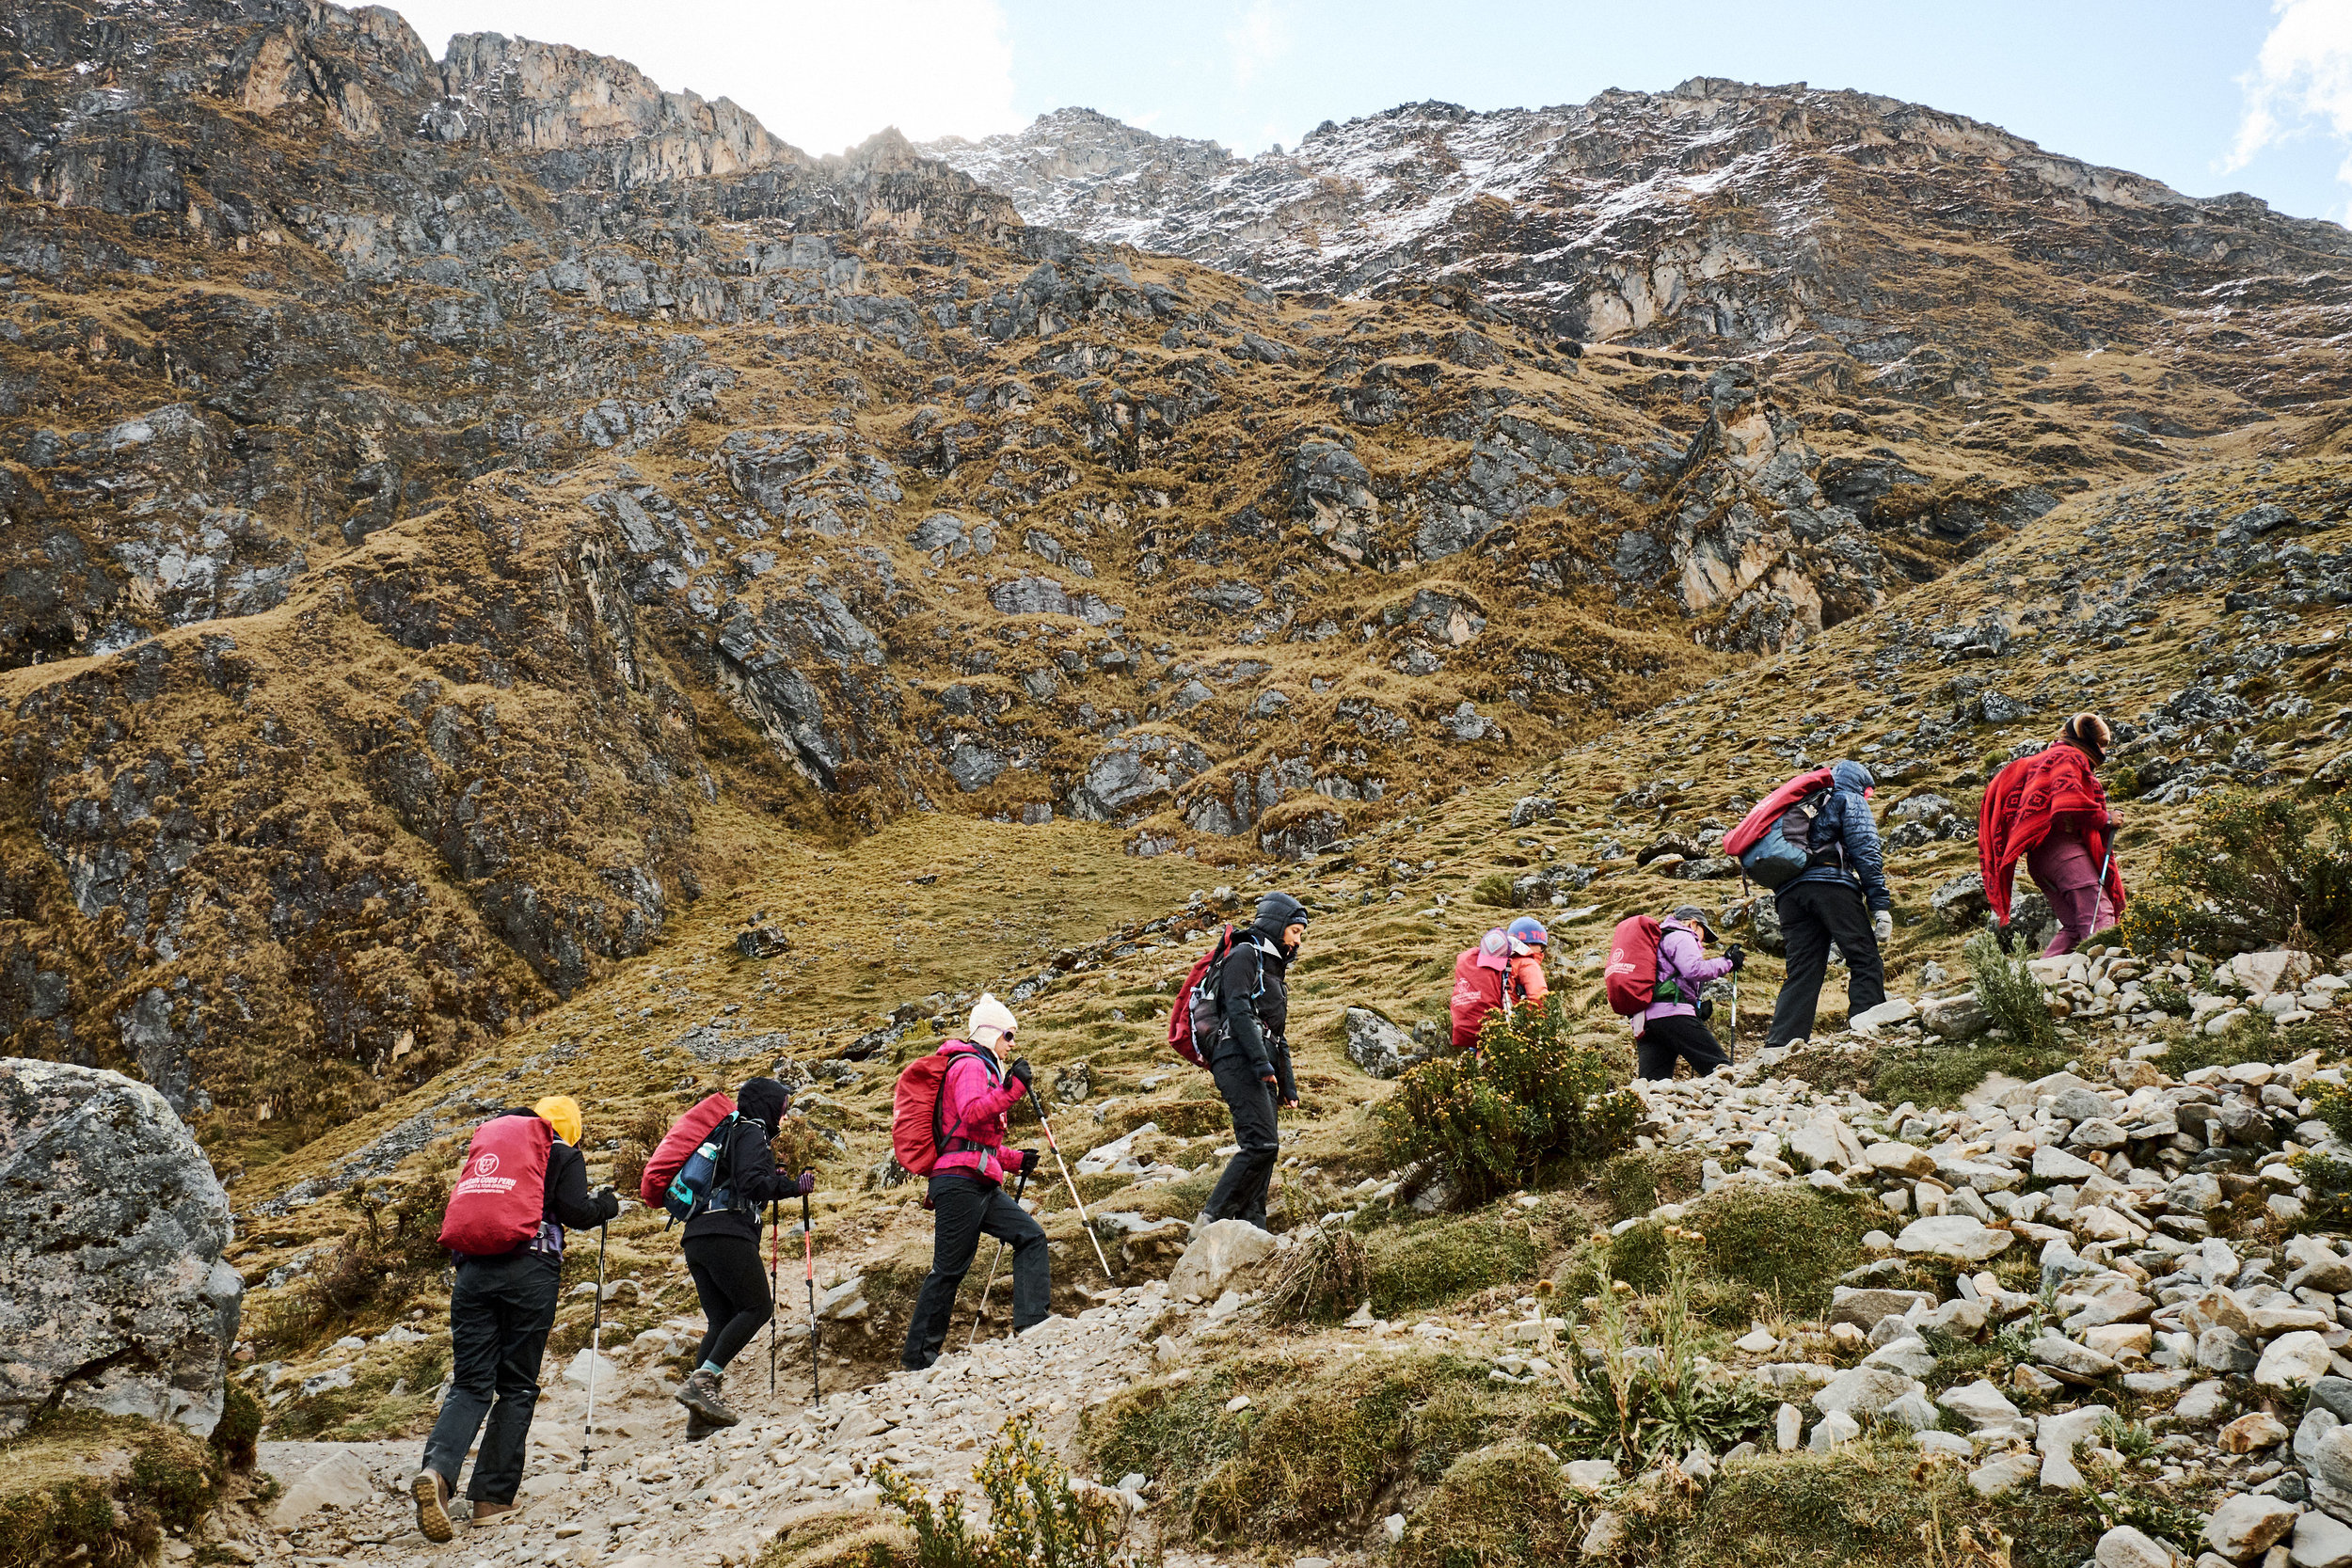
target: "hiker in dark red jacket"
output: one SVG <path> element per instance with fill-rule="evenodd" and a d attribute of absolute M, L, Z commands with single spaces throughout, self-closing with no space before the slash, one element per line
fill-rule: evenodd
<path fill-rule="evenodd" d="M 736 1096 L 738 1110 L 717 1158 L 710 1191 L 684 1224 L 682 1253 L 708 1323 L 697 1354 L 697 1365 L 674 1398 L 690 1411 L 687 1440 L 698 1441 L 711 1431 L 735 1425 L 740 1418 L 723 1402 L 722 1386 L 724 1369 L 772 1315 L 773 1304 L 759 1251 L 763 1211 L 770 1203 L 814 1190 L 813 1170 L 792 1177 L 776 1169 L 771 1145 L 791 1100 L 788 1088 L 774 1078 L 761 1077 L 745 1082 Z"/>
<path fill-rule="evenodd" d="M 2072 717 L 2049 748 L 2004 766 L 1989 782 L 1980 806 L 1979 844 L 1983 884 L 2006 942 L 2015 864 L 2021 858 L 2058 920 L 2059 927 L 2044 950 L 2044 957 L 2067 953 L 2119 918 L 2126 900 L 2122 879 L 2111 853 L 2115 821 L 2094 769 L 2103 763 L 2112 737 L 2109 726 L 2094 713 L 2083 712 Z"/>
<path fill-rule="evenodd" d="M 1025 1058 L 1003 1062 L 1012 1050 L 1018 1024 L 1012 1013 L 991 994 L 984 994 L 969 1014 L 966 1040 L 948 1040 L 940 1053 L 954 1057 L 941 1080 L 938 1094 L 939 1159 L 929 1180 L 928 1196 L 936 1214 L 933 1264 L 915 1303 L 902 1353 L 902 1367 L 920 1370 L 937 1361 L 953 1314 L 955 1296 L 984 1234 L 1009 1243 L 1013 1251 L 1013 1325 L 1017 1334 L 1050 1316 L 1050 1261 L 1043 1228 L 1001 1188 L 1008 1172 L 1028 1172 L 1039 1158 L 1035 1149 L 1007 1149 L 1009 1112 L 1028 1094 L 1033 1074 Z"/>
<path fill-rule="evenodd" d="M 507 1109 L 500 1117 L 539 1117 L 554 1130 L 545 1172 L 542 1220 L 533 1239 L 500 1257 L 458 1257 L 451 1298 L 452 1381 L 410 1488 L 421 1533 L 436 1544 L 450 1541 L 454 1531 L 448 1511 L 465 1457 L 482 1434 L 469 1488 L 477 1523 L 514 1512 L 538 1392 L 538 1373 L 557 1311 L 565 1227 L 598 1227 L 619 1212 L 619 1199 L 608 1189 L 590 1194 L 580 1152 L 581 1117 L 578 1104 L 567 1096 L 549 1096 L 530 1109 Z"/>

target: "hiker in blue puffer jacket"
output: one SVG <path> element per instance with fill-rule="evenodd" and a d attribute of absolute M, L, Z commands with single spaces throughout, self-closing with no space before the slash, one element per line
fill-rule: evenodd
<path fill-rule="evenodd" d="M 1849 964 L 1849 1018 L 1884 1001 L 1883 973 L 1880 945 L 1892 935 L 1892 900 L 1884 880 L 1881 843 L 1869 803 L 1876 781 L 1867 768 L 1856 761 L 1841 760 L 1832 766 L 1832 788 L 1812 827 L 1808 867 L 1776 891 L 1775 901 L 1786 944 L 1786 977 L 1776 1004 L 1767 1044 L 1778 1048 L 1807 1038 L 1812 1032 L 1830 947 L 1834 943 Z"/>

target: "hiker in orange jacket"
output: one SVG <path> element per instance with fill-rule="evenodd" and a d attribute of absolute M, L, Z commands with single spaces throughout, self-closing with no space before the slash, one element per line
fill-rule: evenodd
<path fill-rule="evenodd" d="M 1456 1051 L 1476 1050 L 1480 1032 L 1489 1015 L 1500 1009 L 1507 1015 L 1520 1002 L 1541 1002 L 1549 990 L 1542 968 L 1548 949 L 1548 934 L 1540 922 L 1531 917 L 1520 917 L 1508 927 L 1489 930 L 1477 944 L 1457 956 L 1454 988 L 1451 1001 L 1452 1042 Z"/>

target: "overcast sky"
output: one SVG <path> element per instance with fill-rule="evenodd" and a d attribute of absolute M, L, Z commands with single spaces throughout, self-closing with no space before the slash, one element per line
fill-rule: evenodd
<path fill-rule="evenodd" d="M 629 59 L 664 87 L 735 99 L 783 138 L 814 152 L 836 151 L 892 123 L 917 139 L 1012 130 L 1052 108 L 1082 103 L 1160 133 L 1216 139 L 1246 154 L 1296 142 L 1313 125 L 1433 97 L 1479 108 L 1579 103 L 1610 87 L 1658 90 L 1697 74 L 1870 90 L 1992 121 L 2058 151 L 2153 176 L 2194 196 L 2246 189 L 2288 213 L 2344 221 L 2352 210 L 2352 0 L 1729 0 L 1631 8 L 1619 0 L 1435 4 L 1423 0 L 1193 0 L 1191 4 L 1105 6 L 1089 0 L 408 0 L 396 4 L 437 56 L 453 32 L 495 31 L 572 44 Z"/>

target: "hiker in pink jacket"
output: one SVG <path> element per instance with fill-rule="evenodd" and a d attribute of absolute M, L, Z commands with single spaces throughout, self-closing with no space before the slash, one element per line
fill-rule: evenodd
<path fill-rule="evenodd" d="M 1724 958 L 1707 958 L 1703 947 L 1712 934 L 1699 907 L 1687 905 L 1676 909 L 1661 925 L 1655 1001 L 1636 1019 L 1637 1077 L 1649 1080 L 1671 1079 L 1677 1058 L 1689 1061 L 1695 1075 L 1704 1077 L 1730 1065 L 1730 1058 L 1699 1015 L 1700 993 L 1707 983 L 1740 970 L 1745 955 L 1735 944 Z"/>
<path fill-rule="evenodd" d="M 993 994 L 984 994 L 969 1015 L 965 1040 L 948 1040 L 939 1049 L 952 1059 L 939 1084 L 937 1125 L 940 1153 L 928 1184 L 929 1206 L 935 1211 L 934 1261 L 914 1306 L 902 1353 L 902 1367 L 920 1370 L 937 1361 L 953 1314 L 955 1297 L 984 1234 L 1008 1242 L 1013 1249 L 1013 1325 L 1018 1333 L 1050 1315 L 1050 1265 L 1043 1228 L 1000 1186 L 1007 1171 L 1029 1172 L 1039 1157 L 1035 1149 L 1007 1150 L 1008 1113 L 1029 1093 L 1032 1072 L 1027 1060 L 1010 1057 L 1017 1028 L 1015 1018 Z"/>

